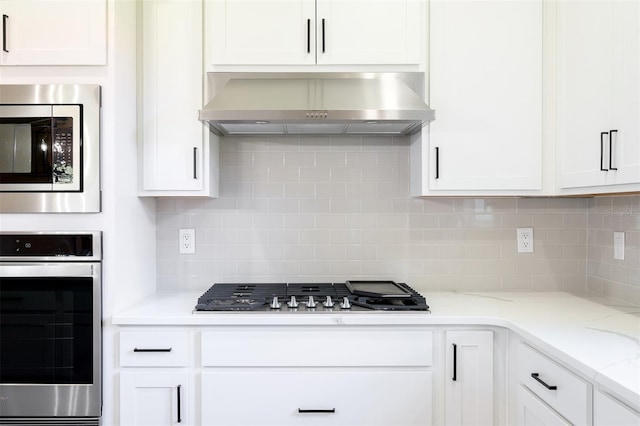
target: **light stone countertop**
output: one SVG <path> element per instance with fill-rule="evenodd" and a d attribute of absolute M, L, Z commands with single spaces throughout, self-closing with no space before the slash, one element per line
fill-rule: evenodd
<path fill-rule="evenodd" d="M 159 291 L 145 301 L 115 315 L 112 319 L 114 325 L 366 325 L 464 325 L 495 326 L 508 328 L 560 361 L 565 363 L 584 376 L 602 385 L 640 409 L 640 309 L 614 305 L 602 299 L 580 297 L 565 292 L 536 292 L 462 293 L 455 292 L 423 293 L 431 309 L 431 313 L 401 312 L 397 313 L 361 311 L 348 312 L 282 313 L 192 313 L 200 292 Z"/>

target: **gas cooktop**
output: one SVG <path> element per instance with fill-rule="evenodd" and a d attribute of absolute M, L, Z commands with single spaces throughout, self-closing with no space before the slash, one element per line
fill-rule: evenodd
<path fill-rule="evenodd" d="M 195 311 L 202 312 L 324 312 L 350 311 L 430 311 L 425 298 L 406 284 L 392 281 L 347 281 L 343 283 L 216 283 L 198 299 Z"/>

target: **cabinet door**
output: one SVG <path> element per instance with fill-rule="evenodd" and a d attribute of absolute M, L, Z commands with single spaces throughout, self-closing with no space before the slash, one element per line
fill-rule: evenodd
<path fill-rule="evenodd" d="M 611 155 L 612 159 L 612 165 L 618 169 L 612 172 L 616 184 L 640 183 L 640 1 L 617 1 L 612 3 L 614 24 L 613 47 L 615 65 L 613 69 L 613 92 L 614 96 L 612 128 L 618 130 L 613 138 Z"/>
<path fill-rule="evenodd" d="M 187 391 L 189 387 L 187 373 L 147 371 L 149 372 L 124 372 L 120 374 L 120 424 L 124 426 L 161 426 L 179 424 L 189 424 L 186 407 L 188 399 Z"/>
<path fill-rule="evenodd" d="M 435 121 L 429 125 L 430 151 L 429 190 L 540 190 L 542 185 L 542 84 L 543 2 L 539 0 L 523 1 L 451 1 L 437 0 L 430 3 L 430 104 L 437 112 Z"/>
<path fill-rule="evenodd" d="M 231 369 L 209 369 L 202 373 L 201 388 L 201 413 L 202 425 L 284 426 L 288 425 L 405 426 L 430 425 L 432 413 L 431 372 L 421 368 L 385 368 L 339 369 L 333 368 L 257 369 L 235 368 Z"/>
<path fill-rule="evenodd" d="M 203 71 L 202 64 L 202 2 L 187 0 L 150 0 L 142 2 L 142 118 L 141 122 L 142 136 L 141 154 L 142 172 L 141 191 L 184 191 L 186 195 L 208 195 L 196 192 L 206 190 L 209 167 L 207 162 L 209 146 L 203 144 L 206 129 L 197 119 L 197 112 L 202 106 Z"/>
<path fill-rule="evenodd" d="M 594 401 L 594 426 L 636 426 L 640 425 L 640 413 L 639 413 L 624 405 L 619 401 L 599 391 L 596 391 Z"/>
<path fill-rule="evenodd" d="M 535 396 L 523 386 L 519 386 L 517 392 L 517 417 L 519 426 L 570 426 L 571 424 Z"/>
<path fill-rule="evenodd" d="M 366 2 L 355 0 L 317 0 L 317 64 L 420 64 L 421 49 L 421 17 L 425 12 L 420 0 L 370 0 Z"/>
<path fill-rule="evenodd" d="M 3 32 L 2 49 L 0 55 L 0 64 L 5 65 L 105 65 L 107 56 L 107 0 L 1 0 L 0 5 L 0 12 L 3 16 Z"/>
<path fill-rule="evenodd" d="M 207 19 L 207 43 L 210 47 L 210 59 L 212 65 L 290 65 L 315 63 L 315 0 L 206 0 Z"/>
<path fill-rule="evenodd" d="M 489 331 L 446 331 L 446 337 L 446 381 L 445 398 L 446 402 L 445 419 L 445 425 L 493 425 L 493 333 Z"/>
<path fill-rule="evenodd" d="M 562 1 L 558 3 L 557 56 L 557 128 L 558 184 L 560 188 L 575 188 L 640 183 L 640 6 L 635 1 Z M 594 192 L 607 192 L 606 188 L 600 188 Z"/>

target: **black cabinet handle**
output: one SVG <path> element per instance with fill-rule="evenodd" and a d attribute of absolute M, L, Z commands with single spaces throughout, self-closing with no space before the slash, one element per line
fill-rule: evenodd
<path fill-rule="evenodd" d="M 323 17 L 322 22 L 322 53 L 325 53 L 325 20 Z"/>
<path fill-rule="evenodd" d="M 604 168 L 603 164 L 604 162 L 604 144 L 605 144 L 604 140 L 604 136 L 608 134 L 607 132 L 601 132 L 601 136 L 600 147 L 601 148 L 600 153 L 600 170 L 603 171 L 608 171 L 608 169 Z"/>
<path fill-rule="evenodd" d="M 439 167 L 440 163 L 439 158 L 439 147 L 435 147 L 435 155 L 436 153 L 435 160 L 435 164 L 436 168 L 435 175 L 435 179 L 439 179 Z"/>
<path fill-rule="evenodd" d="M 177 422 L 180 423 L 181 423 L 182 419 L 181 418 L 181 385 L 178 385 L 177 388 Z"/>
<path fill-rule="evenodd" d="M 336 412 L 335 408 L 329 409 L 304 409 L 298 408 L 298 412 L 299 414 L 318 413 L 327 413 L 331 414 Z"/>
<path fill-rule="evenodd" d="M 453 372 L 452 381 L 457 381 L 457 345 L 455 344 L 453 344 Z"/>
<path fill-rule="evenodd" d="M 546 389 L 551 390 L 557 390 L 557 386 L 553 386 L 549 385 L 539 378 L 539 373 L 531 373 L 531 377 L 538 382 L 543 385 Z"/>
<path fill-rule="evenodd" d="M 3 14 L 3 24 L 2 28 L 3 46 L 3 51 L 8 53 L 9 51 L 7 48 L 7 22 L 9 18 L 9 16 L 5 14 Z"/>
<path fill-rule="evenodd" d="M 307 19 L 307 53 L 310 53 L 311 49 L 310 39 L 311 33 L 311 19 Z"/>
<path fill-rule="evenodd" d="M 195 147 L 193 149 L 193 179 L 197 179 L 197 149 L 199 148 Z"/>
<path fill-rule="evenodd" d="M 616 133 L 617 135 L 618 130 L 610 130 L 609 133 L 609 170 L 617 170 L 619 169 L 613 167 L 613 155 L 614 151 L 613 150 L 613 143 L 614 133 Z"/>
<path fill-rule="evenodd" d="M 158 352 L 171 352 L 173 348 L 137 348 L 137 347 L 133 349 L 133 351 L 139 353 Z"/>

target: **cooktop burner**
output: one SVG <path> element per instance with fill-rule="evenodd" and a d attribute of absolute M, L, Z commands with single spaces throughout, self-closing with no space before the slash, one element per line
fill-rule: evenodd
<path fill-rule="evenodd" d="M 389 281 L 348 281 L 344 283 L 216 283 L 199 298 L 195 310 L 200 311 L 249 311 L 272 312 L 323 312 L 372 310 L 393 311 L 430 311 L 425 298 L 406 284 Z"/>

